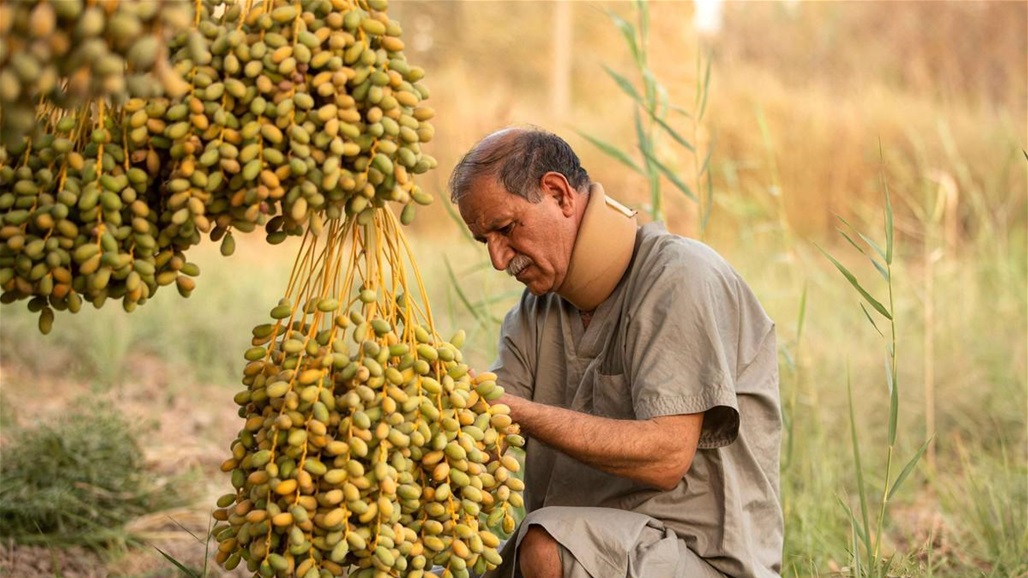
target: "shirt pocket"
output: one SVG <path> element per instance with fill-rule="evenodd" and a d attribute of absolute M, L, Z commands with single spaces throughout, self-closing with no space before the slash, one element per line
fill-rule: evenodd
<path fill-rule="evenodd" d="M 593 413 L 599 416 L 617 419 L 635 419 L 635 413 L 630 385 L 624 374 L 605 374 L 596 372 L 593 391 Z"/>

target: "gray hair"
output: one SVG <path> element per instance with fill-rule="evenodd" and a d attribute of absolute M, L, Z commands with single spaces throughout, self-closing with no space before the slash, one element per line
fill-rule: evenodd
<path fill-rule="evenodd" d="M 539 181 L 545 173 L 553 171 L 564 175 L 571 187 L 578 191 L 585 191 L 590 183 L 588 173 L 581 165 L 578 157 L 568 143 L 558 136 L 539 128 L 512 128 L 491 134 L 474 146 L 455 166 L 448 182 L 454 204 L 471 191 L 471 186 L 480 177 L 494 178 L 509 192 L 522 197 L 534 203 L 541 200 Z"/>

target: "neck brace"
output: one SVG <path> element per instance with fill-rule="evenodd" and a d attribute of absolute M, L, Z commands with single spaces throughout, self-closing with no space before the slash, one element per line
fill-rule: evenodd
<path fill-rule="evenodd" d="M 634 249 L 637 226 L 635 212 L 606 196 L 600 184 L 592 184 L 587 205 L 579 227 L 566 276 L 556 293 L 583 312 L 592 311 L 610 295 L 628 268 Z"/>

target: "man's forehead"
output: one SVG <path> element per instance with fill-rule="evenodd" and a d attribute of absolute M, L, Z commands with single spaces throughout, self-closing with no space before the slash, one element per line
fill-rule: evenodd
<path fill-rule="evenodd" d="M 508 192 L 494 180 L 485 178 L 480 178 L 473 181 L 466 194 L 458 200 L 458 209 L 464 217 L 470 216 L 475 219 L 480 219 L 484 216 L 491 216 L 506 208 L 510 203 L 512 195 Z"/>

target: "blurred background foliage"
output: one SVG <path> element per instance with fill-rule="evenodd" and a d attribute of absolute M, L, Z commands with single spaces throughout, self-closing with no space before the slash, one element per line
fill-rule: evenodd
<path fill-rule="evenodd" d="M 886 285 L 835 232 L 841 217 L 881 244 L 884 181 L 893 197 L 897 258 L 893 271 L 902 416 L 897 444 L 900 456 L 909 456 L 930 436 L 934 445 L 893 502 L 882 552 L 895 557 L 894 574 L 924 576 L 1028 576 L 1028 304 L 1028 174 L 1024 150 L 1028 145 L 1028 4 L 1021 2 L 649 2 L 649 66 L 681 110 L 667 119 L 704 156 L 711 150 L 712 208 L 702 238 L 728 258 L 749 281 L 778 325 L 786 435 L 783 451 L 782 496 L 786 514 L 785 576 L 852 576 L 849 519 L 839 500 L 853 506 L 857 489 L 847 436 L 846 372 L 852 381 L 868 487 L 878 492 L 884 483 L 872 465 L 881 462 L 889 404 L 880 339 L 869 327 L 852 290 L 813 245 L 819 244 L 853 269 L 871 291 L 880 294 Z M 437 199 L 408 229 L 441 335 L 467 330 L 465 355 L 474 367 L 486 367 L 494 356 L 499 320 L 521 291 L 517 283 L 490 269 L 484 249 L 467 239 L 452 210 L 445 187 L 450 168 L 482 135 L 511 124 L 540 125 L 568 139 L 607 194 L 648 214 L 647 182 L 580 136 L 586 133 L 634 152 L 633 106 L 603 66 L 636 83 L 642 80 L 611 14 L 635 24 L 635 6 L 629 2 L 393 0 L 389 11 L 403 25 L 407 59 L 426 68 L 437 138 L 426 147 L 441 165 L 420 181 Z M 112 307 L 58 317 L 53 334 L 43 338 L 22 303 L 0 308 L 0 421 L 5 445 L 19 431 L 92 389 L 129 402 L 126 410 L 159 412 L 165 428 L 191 415 L 190 429 L 142 449 L 152 455 L 185 446 L 216 496 L 227 482 L 216 469 L 239 425 L 232 405 L 251 331 L 283 293 L 298 242 L 269 248 L 257 234 L 241 237 L 236 256 L 221 258 L 216 246 L 202 245 L 190 255 L 203 269 L 195 294 L 186 301 L 166 290 L 130 316 Z M 700 237 L 698 206 L 665 182 L 667 224 L 674 232 Z M 696 191 L 693 154 L 667 139 L 656 142 L 656 157 Z M 699 123 L 693 107 L 699 62 L 711 65 L 707 108 Z"/>

